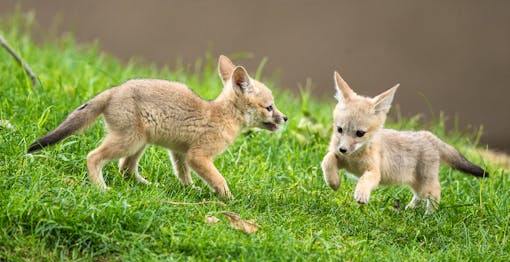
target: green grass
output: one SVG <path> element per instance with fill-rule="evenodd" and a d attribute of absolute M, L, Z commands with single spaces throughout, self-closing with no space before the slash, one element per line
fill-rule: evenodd
<path fill-rule="evenodd" d="M 320 162 L 327 149 L 333 99 L 318 102 L 306 92 L 296 96 L 264 80 L 274 92 L 278 107 L 291 118 L 283 130 L 272 134 L 265 131 L 243 133 L 227 151 L 216 158 L 215 164 L 227 180 L 236 199 L 224 207 L 212 205 L 196 206 L 173 206 L 163 201 L 199 202 L 205 199 L 218 200 L 195 175 L 197 189 L 183 188 L 174 176 L 165 150 L 153 146 L 147 150 L 140 163 L 142 174 L 154 184 L 147 187 L 122 178 L 116 169 L 116 163 L 108 164 L 104 170 L 106 182 L 113 188 L 105 194 L 89 183 L 85 165 L 86 154 L 97 146 L 104 134 L 102 120 L 81 135 L 75 135 L 54 146 L 30 155 L 24 153 L 30 143 L 58 125 L 70 111 L 103 90 L 132 78 L 160 78 L 184 82 L 204 98 L 214 98 L 221 90 L 221 83 L 216 73 L 216 57 L 207 56 L 191 66 L 178 66 L 176 70 L 162 69 L 139 62 L 121 63 L 116 59 L 99 51 L 99 47 L 79 45 L 70 37 L 48 40 L 44 43 L 34 44 L 24 17 L 19 15 L 0 21 L 0 32 L 27 61 L 40 79 L 40 85 L 31 88 L 29 79 L 5 51 L 0 49 L 0 119 L 8 120 L 15 128 L 0 128 L 0 260 L 252 260 L 335 260 L 420 261 L 465 260 L 510 261 L 509 229 L 510 205 L 508 172 L 494 165 L 485 166 L 492 175 L 488 180 L 480 180 L 445 167 L 441 168 L 442 202 L 438 211 L 430 216 L 424 216 L 424 209 L 408 211 L 392 209 L 395 199 L 400 199 L 404 206 L 411 198 L 411 193 L 405 187 L 381 187 L 374 191 L 368 205 L 360 206 L 352 199 L 354 182 L 343 177 L 340 191 L 334 192 L 323 183 Z M 456 131 L 445 133 L 443 117 L 431 124 L 422 124 L 416 117 L 388 124 L 397 129 L 428 129 L 459 148 L 473 148 L 476 138 L 474 133 Z M 245 219 L 254 219 L 262 226 L 255 234 L 247 235 L 234 229 L 221 214 L 222 209 L 237 212 Z M 213 226 L 203 222 L 206 215 L 215 215 L 222 220 Z M 486 165 L 478 154 L 467 154 L 468 158 L 481 165 Z"/>

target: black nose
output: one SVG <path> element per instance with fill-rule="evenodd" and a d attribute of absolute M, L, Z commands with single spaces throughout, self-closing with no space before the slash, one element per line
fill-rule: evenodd
<path fill-rule="evenodd" d="M 339 151 L 342 153 L 346 153 L 347 151 L 347 149 L 343 148 L 339 148 Z"/>
<path fill-rule="evenodd" d="M 283 119 L 286 123 L 288 119 L 288 117 L 286 116 L 284 116 Z"/>

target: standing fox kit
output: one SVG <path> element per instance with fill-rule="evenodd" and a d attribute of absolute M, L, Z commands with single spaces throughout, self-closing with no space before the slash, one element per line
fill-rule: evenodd
<path fill-rule="evenodd" d="M 339 187 L 340 183 L 338 172 L 342 167 L 359 178 L 354 193 L 355 200 L 361 204 L 367 204 L 372 190 L 379 185 L 404 184 L 410 187 L 414 195 L 411 201 L 406 208 L 415 208 L 422 200 L 426 200 L 427 213 L 432 213 L 440 200 L 440 184 L 438 174 L 441 161 L 458 170 L 479 177 L 489 177 L 488 173 L 478 166 L 469 161 L 453 147 L 447 144 L 428 131 L 399 131 L 383 128 L 385 121 L 398 85 L 373 98 L 364 97 L 356 94 L 341 77 L 337 72 L 334 72 L 338 102 L 333 113 L 333 132 L 327 153 L 322 162 L 322 168 L 325 181 L 335 192 Z"/>
<path fill-rule="evenodd" d="M 222 197 L 233 198 L 224 178 L 213 165 L 213 158 L 227 148 L 237 136 L 243 127 L 258 127 L 274 131 L 288 119 L 276 107 L 271 91 L 263 84 L 251 78 L 243 67 L 234 65 L 226 56 L 220 56 L 218 70 L 224 86 L 220 95 L 214 101 L 204 101 L 183 84 L 164 80 L 146 79 L 131 80 L 119 86 L 106 90 L 73 111 L 58 127 L 29 146 L 28 153 L 56 143 L 93 123 L 103 113 L 108 133 L 99 147 L 89 153 L 87 157 L 87 167 L 91 181 L 104 189 L 108 189 L 102 174 L 102 168 L 107 162 L 119 159 L 119 170 L 133 176 L 137 181 L 147 184 L 147 180 L 138 173 L 138 162 L 148 144 L 154 144 L 167 148 L 177 176 L 184 186 L 192 183 L 190 168 L 216 193 Z"/>

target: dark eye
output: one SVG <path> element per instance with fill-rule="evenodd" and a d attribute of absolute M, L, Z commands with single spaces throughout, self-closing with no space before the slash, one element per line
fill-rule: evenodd
<path fill-rule="evenodd" d="M 356 136 L 359 137 L 363 137 L 364 136 L 366 132 L 364 131 L 359 130 L 357 131 L 356 132 Z"/>
<path fill-rule="evenodd" d="M 270 112 L 273 111 L 273 107 L 271 104 L 269 107 L 268 105 L 265 109 Z"/>
<path fill-rule="evenodd" d="M 343 131 L 344 130 L 340 127 L 337 128 L 338 133 L 342 133 Z"/>

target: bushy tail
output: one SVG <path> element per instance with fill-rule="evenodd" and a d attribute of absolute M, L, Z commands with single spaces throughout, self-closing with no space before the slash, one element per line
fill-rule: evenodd
<path fill-rule="evenodd" d="M 489 173 L 485 171 L 485 170 L 466 159 L 461 153 L 452 146 L 444 142 L 431 133 L 427 132 L 427 139 L 436 145 L 440 153 L 441 160 L 447 164 L 451 167 L 468 174 L 471 174 L 477 177 L 489 177 Z"/>
<path fill-rule="evenodd" d="M 103 111 L 110 97 L 110 90 L 104 91 L 106 92 L 101 93 L 86 103 L 76 109 L 66 117 L 66 119 L 55 129 L 32 143 L 27 151 L 28 154 L 48 146 L 53 145 L 82 129 L 87 127 L 94 122 Z"/>

